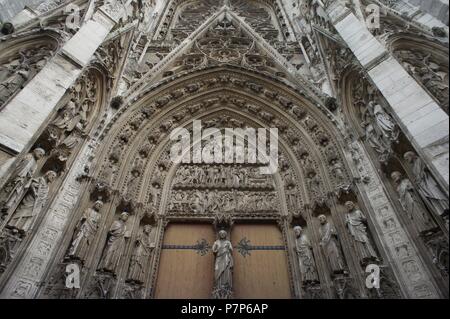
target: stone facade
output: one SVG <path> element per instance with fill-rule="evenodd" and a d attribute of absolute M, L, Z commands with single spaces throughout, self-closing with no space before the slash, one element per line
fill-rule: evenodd
<path fill-rule="evenodd" d="M 156 288 L 167 228 L 173 223 L 208 224 L 216 230 L 217 240 L 212 246 L 205 240 L 178 248 L 196 250 L 199 256 L 214 254 L 215 274 L 211 292 L 213 299 L 234 297 L 233 261 L 237 254 L 250 255 L 252 250 L 285 250 L 290 295 L 295 298 L 448 298 L 449 141 L 448 26 L 441 9 L 415 1 L 329 0 L 191 0 L 72 1 L 48 1 L 12 10 L 11 1 L 0 2 L 0 7 L 10 8 L 0 39 L 0 298 L 156 298 Z M 205 128 L 217 128 L 220 135 L 227 127 L 245 136 L 250 128 L 278 128 L 277 172 L 269 175 L 261 174 L 262 162 L 178 163 L 171 160 L 171 134 L 177 127 L 195 135 L 195 121 L 201 121 Z M 253 246 L 244 238 L 237 246 L 230 237 L 236 224 L 276 224 L 282 236 L 282 247 Z M 80 271 L 80 288 L 68 288 L 66 267 L 75 265 Z M 380 269 L 380 287 L 373 288 L 366 285 L 369 267 Z M 188 155 L 206 151 L 213 143 L 204 142 L 189 144 Z M 374 8 L 379 8 L 379 26 L 371 24 Z"/>

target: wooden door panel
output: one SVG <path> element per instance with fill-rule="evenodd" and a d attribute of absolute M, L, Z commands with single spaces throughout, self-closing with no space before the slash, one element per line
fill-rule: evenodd
<path fill-rule="evenodd" d="M 155 297 L 159 299 L 206 299 L 210 298 L 213 287 L 214 265 L 214 257 L 210 250 L 206 253 L 192 247 L 200 241 L 205 240 L 211 246 L 215 239 L 214 229 L 212 225 L 175 224 L 170 224 L 166 230 L 164 237 L 164 242 L 160 262 L 156 288 Z"/>
<path fill-rule="evenodd" d="M 236 298 L 241 299 L 287 299 L 291 298 L 291 294 L 289 280 L 287 257 L 281 232 L 276 225 L 234 225 L 232 232 L 232 242 L 234 247 L 234 258 L 235 262 L 234 271 L 234 294 Z M 245 249 L 241 253 L 239 247 L 244 247 L 246 242 L 250 250 L 246 253 Z"/>

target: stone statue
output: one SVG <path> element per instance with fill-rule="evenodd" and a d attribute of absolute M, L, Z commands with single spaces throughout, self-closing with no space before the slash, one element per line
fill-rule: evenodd
<path fill-rule="evenodd" d="M 45 151 L 40 148 L 36 148 L 33 152 L 26 155 L 25 156 L 18 165 L 13 174 L 13 178 L 11 183 L 9 183 L 5 189 L 7 190 L 7 195 L 6 199 L 2 202 L 1 209 L 1 213 L 6 213 L 12 208 L 14 208 L 17 203 L 25 192 L 31 185 L 31 180 L 35 173 L 37 166 L 38 161 L 45 155 Z"/>
<path fill-rule="evenodd" d="M 332 172 L 339 182 L 344 182 L 345 180 L 345 175 L 343 166 L 338 160 L 334 159 L 330 162 Z"/>
<path fill-rule="evenodd" d="M 420 233 L 426 232 L 438 226 L 435 223 L 430 217 L 426 209 L 422 204 L 420 200 L 416 194 L 413 186 L 409 179 L 405 178 L 402 178 L 402 174 L 399 172 L 394 172 L 390 175 L 392 179 L 396 185 L 400 203 L 404 211 L 413 222 L 413 223 L 417 228 Z"/>
<path fill-rule="evenodd" d="M 380 104 L 373 101 L 369 102 L 369 111 L 374 118 L 374 122 L 379 130 L 383 135 L 386 138 L 392 141 L 397 141 L 399 136 L 399 131 L 396 126 L 396 125 L 392 119 L 385 111 Z"/>
<path fill-rule="evenodd" d="M 51 124 L 65 131 L 70 132 L 76 127 L 80 119 L 77 115 L 76 117 L 77 111 L 77 107 L 76 102 L 73 98 L 61 109 L 60 113 L 56 118 Z"/>
<path fill-rule="evenodd" d="M 219 233 L 219 239 L 213 244 L 212 250 L 215 256 L 215 266 L 214 287 L 213 298 L 218 299 L 227 299 L 231 298 L 233 285 L 232 282 L 232 276 L 234 263 L 232 254 L 233 248 L 231 242 L 227 238 L 227 232 L 222 229 Z"/>
<path fill-rule="evenodd" d="M 341 273 L 345 272 L 345 266 L 344 261 L 342 257 L 338 240 L 337 230 L 329 223 L 325 215 L 320 215 L 318 218 L 321 225 L 319 231 L 320 236 L 321 240 L 320 244 L 327 259 L 330 269 L 334 273 Z"/>
<path fill-rule="evenodd" d="M 355 243 L 355 252 L 357 255 L 361 264 L 364 265 L 371 261 L 377 261 L 378 259 L 377 255 L 372 245 L 368 236 L 367 227 L 367 219 L 362 211 L 355 207 L 355 205 L 351 200 L 345 203 L 347 211 L 346 218 L 346 224 L 347 228 Z"/>
<path fill-rule="evenodd" d="M 298 209 L 298 193 L 296 188 L 294 187 L 295 188 L 290 188 L 286 189 L 286 194 L 288 203 L 291 210 L 292 211 L 297 211 Z"/>
<path fill-rule="evenodd" d="M 447 196 L 442 192 L 438 184 L 426 167 L 424 163 L 415 153 L 411 152 L 404 153 L 404 159 L 411 165 L 414 176 L 414 185 L 416 185 L 417 189 L 423 200 L 429 204 L 439 216 L 443 216 L 448 215 L 449 207 L 449 200 Z"/>
<path fill-rule="evenodd" d="M 361 125 L 364 127 L 365 131 L 365 138 L 366 140 L 373 149 L 379 154 L 379 158 L 381 162 L 385 162 L 389 156 L 391 149 L 390 151 L 390 146 L 384 139 L 379 137 L 372 123 L 368 122 L 365 122 Z"/>
<path fill-rule="evenodd" d="M 87 208 L 78 226 L 75 231 L 73 239 L 68 253 L 68 257 L 85 261 L 90 248 L 93 242 L 95 236 L 98 230 L 101 217 L 100 211 L 103 206 L 103 201 L 97 201 L 92 208 Z"/>
<path fill-rule="evenodd" d="M 25 195 L 7 224 L 8 228 L 16 230 L 23 234 L 25 234 L 31 230 L 37 217 L 41 212 L 48 198 L 49 184 L 53 182 L 57 175 L 54 171 L 48 171 L 44 176 L 30 181 L 30 184 L 25 193 Z"/>
<path fill-rule="evenodd" d="M 146 266 L 148 262 L 152 252 L 155 247 L 155 243 L 153 243 L 151 238 L 152 226 L 150 225 L 145 225 L 143 230 L 139 234 L 135 242 L 134 249 L 132 255 L 129 269 L 127 279 L 139 283 L 145 283 L 145 278 Z"/>
<path fill-rule="evenodd" d="M 107 241 L 105 246 L 103 255 L 100 262 L 99 270 L 101 270 L 115 274 L 117 274 L 117 271 L 120 266 L 119 263 L 123 253 L 125 246 L 125 240 L 130 237 L 127 231 L 126 227 L 126 223 L 129 217 L 129 213 L 123 212 L 120 216 L 119 220 L 114 221 L 108 233 Z"/>
<path fill-rule="evenodd" d="M 306 234 L 300 226 L 294 227 L 295 241 L 295 250 L 297 254 L 300 268 L 302 283 L 304 285 L 309 283 L 318 282 L 318 276 L 314 259 L 312 251 L 312 247 L 310 242 Z"/>

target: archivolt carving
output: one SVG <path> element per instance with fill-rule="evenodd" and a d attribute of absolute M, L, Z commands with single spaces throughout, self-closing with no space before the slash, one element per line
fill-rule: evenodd
<path fill-rule="evenodd" d="M 0 45 L 0 110 L 42 69 L 59 47 L 58 38 L 51 35 L 36 34 L 31 36 L 21 37 L 7 42 L 6 44 Z"/>
<path fill-rule="evenodd" d="M 166 111 L 163 118 L 157 123 L 152 124 L 153 128 L 146 128 L 146 131 L 151 132 L 146 138 L 147 142 L 136 151 L 139 155 L 132 158 L 137 158 L 148 155 L 153 146 L 158 144 L 173 128 L 181 124 L 179 119 L 184 117 L 195 116 L 202 110 L 223 105 L 231 104 L 242 109 L 251 116 L 259 115 L 267 127 L 273 126 L 278 127 L 285 138 L 299 146 L 293 150 L 303 161 L 304 166 L 310 171 L 316 166 L 315 170 L 319 172 L 318 162 L 308 158 L 313 151 L 308 151 L 306 145 L 318 145 L 322 156 L 329 160 L 329 173 L 334 187 L 348 185 L 348 179 L 344 165 L 336 149 L 336 145 L 327 129 L 319 128 L 323 121 L 318 121 L 306 111 L 300 111 L 301 107 L 293 103 L 289 98 L 265 88 L 261 83 L 249 81 L 245 82 L 236 76 L 221 75 L 217 78 L 203 77 L 199 83 L 192 82 L 186 87 L 174 85 L 169 94 L 162 92 L 150 102 L 146 102 L 144 107 L 139 112 L 134 112 L 127 124 L 122 126 L 119 134 L 111 144 L 109 150 L 110 154 L 105 159 L 111 163 L 101 170 L 100 176 L 104 178 L 108 174 L 112 179 L 112 186 L 115 187 L 115 175 L 109 173 L 114 171 L 113 166 L 120 170 L 118 166 L 128 162 L 122 157 L 125 153 L 130 154 L 123 147 L 136 139 L 136 125 L 132 124 L 145 120 L 150 112 L 153 118 L 159 113 L 160 108 L 170 109 L 172 104 L 176 104 L 188 93 L 190 98 L 184 101 L 184 110 L 170 113 Z M 261 111 L 268 106 L 261 105 L 263 99 L 271 96 L 274 102 L 278 104 L 280 109 L 284 109 L 295 117 L 301 119 L 299 123 L 304 131 L 300 134 L 296 129 L 289 129 L 290 123 L 284 123 L 280 119 L 279 114 L 274 115 L 271 111 Z M 228 94 L 219 93 L 215 88 L 228 82 L 231 90 Z M 242 96 L 237 91 L 233 93 L 232 86 L 240 88 L 244 85 L 248 96 Z M 306 134 L 310 136 L 307 143 L 302 142 L 299 136 Z M 260 101 L 249 100 L 249 94 L 260 96 Z M 142 123 L 138 133 L 142 135 Z M 152 194 L 148 190 L 146 194 Z"/>
<path fill-rule="evenodd" d="M 404 67 L 407 72 L 433 96 L 444 111 L 448 114 L 449 110 L 449 101 L 448 48 L 436 43 L 427 40 L 408 37 L 391 37 L 390 47 L 394 55 Z"/>

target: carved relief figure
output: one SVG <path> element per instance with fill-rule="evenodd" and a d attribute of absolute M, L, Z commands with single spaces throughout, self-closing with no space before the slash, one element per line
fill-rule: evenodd
<path fill-rule="evenodd" d="M 367 219 L 362 211 L 356 207 L 354 203 L 348 200 L 345 204 L 347 210 L 346 217 L 346 225 L 350 234 L 354 240 L 356 251 L 355 251 L 360 262 L 363 265 L 370 261 L 377 261 L 378 259 L 377 255 L 370 241 L 367 230 Z"/>
<path fill-rule="evenodd" d="M 21 198 L 24 193 L 31 185 L 31 180 L 35 173 L 37 166 L 38 161 L 45 155 L 45 151 L 40 148 L 36 148 L 33 152 L 26 155 L 21 161 L 15 170 L 13 174 L 13 180 L 9 183 L 5 189 L 7 193 L 6 199 L 1 203 L 1 212 L 6 213 L 12 208 L 14 208 L 17 203 Z"/>
<path fill-rule="evenodd" d="M 336 230 L 333 225 L 329 223 L 325 215 L 321 215 L 318 217 L 321 225 L 319 229 L 319 233 L 321 238 L 320 244 L 327 259 L 330 270 L 334 273 L 341 273 L 345 272 L 345 266 L 343 258 L 340 250 L 340 246 L 338 240 L 338 235 Z"/>
<path fill-rule="evenodd" d="M 75 99 L 71 99 L 60 111 L 60 113 L 51 124 L 57 127 L 58 128 L 68 132 L 71 132 L 77 125 L 79 121 L 79 117 L 76 117 L 77 107 Z"/>
<path fill-rule="evenodd" d="M 68 253 L 68 257 L 85 261 L 90 248 L 92 244 L 99 227 L 99 222 L 101 218 L 100 212 L 103 206 L 103 201 L 97 201 L 92 208 L 87 208 L 81 220 L 74 233 L 74 236 L 70 247 Z"/>
<path fill-rule="evenodd" d="M 57 175 L 54 171 L 49 171 L 42 177 L 32 179 L 23 199 L 8 222 L 7 227 L 11 229 L 15 229 L 24 234 L 31 230 L 37 217 L 41 212 L 48 198 L 49 184 L 53 182 Z"/>
<path fill-rule="evenodd" d="M 393 120 L 384 110 L 381 105 L 374 101 L 370 101 L 369 104 L 368 110 L 374 118 L 374 122 L 379 130 L 383 136 L 392 141 L 396 141 L 399 136 L 399 132 L 396 125 Z"/>
<path fill-rule="evenodd" d="M 297 254 L 299 262 L 302 281 L 303 285 L 314 282 L 318 282 L 318 274 L 317 274 L 315 262 L 312 251 L 312 247 L 307 235 L 304 231 L 300 226 L 294 227 L 295 241 L 295 250 Z"/>
<path fill-rule="evenodd" d="M 404 158 L 411 166 L 414 177 L 413 183 L 416 185 L 417 189 L 423 200 L 429 203 L 430 205 L 439 216 L 443 216 L 448 215 L 449 207 L 449 200 L 447 196 L 442 192 L 436 181 L 426 167 L 424 163 L 415 153 L 411 152 L 404 153 Z"/>
<path fill-rule="evenodd" d="M 399 172 L 394 172 L 390 175 L 392 179 L 397 186 L 397 191 L 399 198 L 400 203 L 404 211 L 413 222 L 417 228 L 420 233 L 426 232 L 438 226 L 434 222 L 430 217 L 426 209 L 422 204 L 420 200 L 416 194 L 413 186 L 409 179 L 405 178 L 402 178 L 402 174 Z"/>
<path fill-rule="evenodd" d="M 366 140 L 373 149 L 379 154 L 379 158 L 380 162 L 386 162 L 391 152 L 389 144 L 385 143 L 384 139 L 380 139 L 372 123 L 368 122 L 365 122 L 362 124 L 365 130 L 365 138 Z"/>
<path fill-rule="evenodd" d="M 2 70 L 6 75 L 1 76 L 4 78 L 0 83 L 0 107 L 13 95 L 19 90 L 23 88 L 24 84 L 29 80 L 30 74 L 30 70 L 28 65 L 21 66 L 20 64 L 16 65 L 13 60 L 13 62 L 6 66 L 2 68 L 5 71 Z"/>
<path fill-rule="evenodd" d="M 145 225 L 142 231 L 139 233 L 134 246 L 129 269 L 127 279 L 139 283 L 145 283 L 145 274 L 147 265 L 152 252 L 155 247 L 155 243 L 151 239 L 152 225 Z"/>
<path fill-rule="evenodd" d="M 126 223 L 129 217 L 129 213 L 123 212 L 120 216 L 119 220 L 114 221 L 108 233 L 107 241 L 104 250 L 102 258 L 98 269 L 116 274 L 119 267 L 119 263 L 123 252 L 125 247 L 125 243 L 126 239 L 130 237 L 127 231 Z"/>
<path fill-rule="evenodd" d="M 232 297 L 232 290 L 233 286 L 232 281 L 232 277 L 234 262 L 232 254 L 233 248 L 231 242 L 227 238 L 227 232 L 222 229 L 219 233 L 219 239 L 213 244 L 212 250 L 215 256 L 215 266 L 214 287 L 213 298 L 218 299 L 228 299 Z"/>
<path fill-rule="evenodd" d="M 51 45 L 46 44 L 31 48 L 20 50 L 15 58 L 10 59 L 8 63 L 0 67 L 0 108 L 13 96 L 24 87 L 29 80 L 38 72 L 43 68 L 54 50 Z"/>

